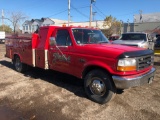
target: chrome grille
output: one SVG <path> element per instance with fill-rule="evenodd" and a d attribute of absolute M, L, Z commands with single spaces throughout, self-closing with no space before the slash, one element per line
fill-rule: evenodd
<path fill-rule="evenodd" d="M 147 55 L 149 56 L 145 56 L 139 57 L 137 59 L 137 70 L 141 70 L 150 66 L 153 65 L 154 59 L 155 58 L 151 55 Z"/>

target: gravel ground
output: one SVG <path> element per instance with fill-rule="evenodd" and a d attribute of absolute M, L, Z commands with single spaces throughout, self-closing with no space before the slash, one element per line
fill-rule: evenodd
<path fill-rule="evenodd" d="M 0 119 L 3 120 L 77 120 L 139 120 L 160 120 L 160 61 L 160 57 L 156 56 L 155 61 L 156 73 L 155 78 L 152 84 L 132 88 L 124 90 L 118 90 L 117 94 L 112 101 L 107 104 L 101 105 L 91 101 L 87 98 L 85 94 L 83 89 L 83 85 L 82 81 L 78 79 L 68 75 L 48 70 L 48 71 L 43 70 L 34 68 L 27 72 L 23 74 L 15 71 L 10 59 L 4 57 L 5 51 L 4 44 L 0 44 L 0 100 Z"/>

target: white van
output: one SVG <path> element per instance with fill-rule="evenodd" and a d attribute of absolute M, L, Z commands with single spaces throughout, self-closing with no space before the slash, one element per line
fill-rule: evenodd
<path fill-rule="evenodd" d="M 5 41 L 5 32 L 4 31 L 0 31 L 0 43 L 4 43 Z"/>

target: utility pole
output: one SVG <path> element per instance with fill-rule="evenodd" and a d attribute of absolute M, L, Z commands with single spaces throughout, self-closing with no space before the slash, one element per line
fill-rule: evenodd
<path fill-rule="evenodd" d="M 120 20 L 120 36 L 122 33 L 123 29 L 122 28 L 124 27 L 123 22 L 124 21 Z"/>
<path fill-rule="evenodd" d="M 3 32 L 4 30 L 4 13 L 2 8 L 2 22 Z"/>
<path fill-rule="evenodd" d="M 97 0 L 91 0 L 90 7 L 90 18 L 89 27 L 91 27 L 92 17 L 92 3 L 96 1 Z"/>
<path fill-rule="evenodd" d="M 68 0 L 68 27 L 70 23 L 70 0 Z"/>
<path fill-rule="evenodd" d="M 130 22 L 129 24 L 129 18 L 127 21 L 128 25 L 127 26 L 127 32 L 131 31 L 128 29 L 130 29 L 129 26 Z"/>

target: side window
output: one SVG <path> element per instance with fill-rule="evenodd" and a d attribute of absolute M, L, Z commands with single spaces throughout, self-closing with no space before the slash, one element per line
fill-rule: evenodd
<path fill-rule="evenodd" d="M 68 30 L 58 30 L 57 32 L 56 41 L 58 46 L 71 46 L 72 44 L 70 36 Z"/>

